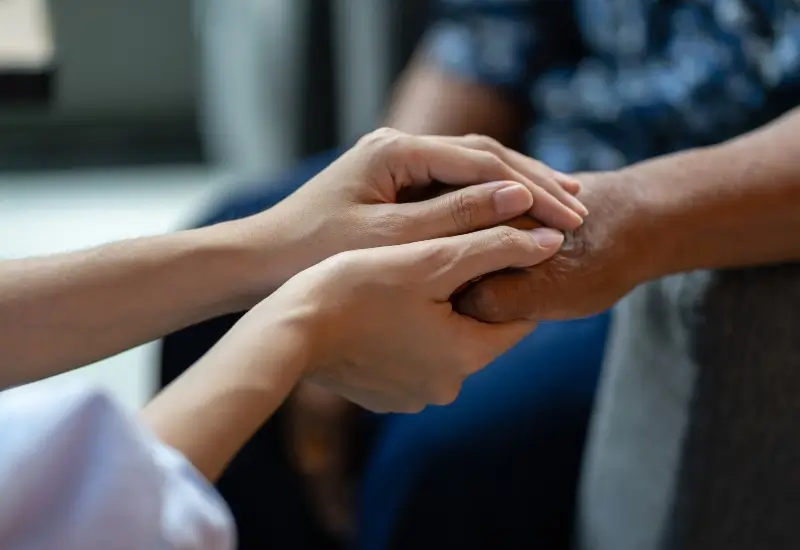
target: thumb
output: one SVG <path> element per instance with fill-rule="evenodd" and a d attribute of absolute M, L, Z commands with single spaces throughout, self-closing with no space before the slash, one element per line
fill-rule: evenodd
<path fill-rule="evenodd" d="M 509 181 L 501 181 L 465 187 L 425 201 L 397 205 L 409 219 L 415 220 L 409 241 L 416 241 L 462 234 L 497 225 L 529 211 L 533 204 L 533 197 L 530 191 L 521 184 Z"/>
<path fill-rule="evenodd" d="M 536 329 L 537 322 L 530 320 L 516 320 L 499 323 L 473 323 L 469 325 L 472 330 L 471 342 L 483 345 L 483 358 L 487 364 L 491 362 L 514 346 Z"/>
<path fill-rule="evenodd" d="M 510 268 L 521 268 L 536 265 L 548 259 L 557 253 L 563 243 L 564 235 L 558 231 L 547 228 L 538 228 L 531 230 L 520 230 L 505 226 L 492 227 L 494 228 L 428 242 L 436 248 L 438 253 L 430 256 L 441 266 L 433 266 L 437 274 L 433 282 L 435 286 L 434 292 L 436 297 L 443 300 L 449 299 L 456 290 L 470 281 L 486 274 Z"/>
<path fill-rule="evenodd" d="M 518 320 L 499 323 L 487 323 L 465 318 L 455 324 L 457 328 L 459 341 L 464 342 L 469 346 L 470 368 L 466 374 L 471 375 L 484 368 L 500 356 L 506 352 L 535 330 L 537 323 L 531 320 Z"/>

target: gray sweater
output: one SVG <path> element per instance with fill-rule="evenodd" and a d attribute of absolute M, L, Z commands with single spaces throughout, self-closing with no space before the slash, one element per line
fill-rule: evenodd
<path fill-rule="evenodd" d="M 625 299 L 616 310 L 585 460 L 578 515 L 578 547 L 582 550 L 795 550 L 800 548 L 800 264 L 747 270 L 689 273 L 641 286 Z"/>

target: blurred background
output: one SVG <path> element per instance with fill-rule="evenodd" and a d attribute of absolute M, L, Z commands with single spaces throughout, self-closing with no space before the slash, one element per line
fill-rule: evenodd
<path fill-rule="evenodd" d="M 123 238 L 162 232 L 187 226 L 196 214 L 229 187 L 267 179 L 308 155 L 347 143 L 380 124 L 392 81 L 406 63 L 428 20 L 425 0 L 52 0 L 0 0 L 0 257 L 11 258 L 75 249 Z M 73 373 L 42 382 L 53 385 L 77 377 L 105 385 L 131 407 L 141 405 L 156 388 L 156 346 L 150 344 Z"/>

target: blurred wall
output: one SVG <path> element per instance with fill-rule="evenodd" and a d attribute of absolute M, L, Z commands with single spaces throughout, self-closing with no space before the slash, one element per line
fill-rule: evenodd
<path fill-rule="evenodd" d="M 112 118 L 179 119 L 193 116 L 196 103 L 197 59 L 193 23 L 193 0 L 50 0 L 60 68 L 57 79 L 57 98 L 51 115 L 64 119 L 99 120 Z"/>
<path fill-rule="evenodd" d="M 0 169 L 25 169 L 213 162 L 236 174 L 236 179 L 251 179 L 284 169 L 306 154 L 349 143 L 382 122 L 387 91 L 425 19 L 427 0 L 88 0 L 49 0 L 57 54 L 54 101 L 46 108 L 11 111 L 0 109 Z"/>
<path fill-rule="evenodd" d="M 291 164 L 297 157 L 302 128 L 300 121 L 303 73 L 308 53 L 305 48 L 308 25 L 308 11 L 315 0 L 198 0 L 196 18 L 201 62 L 200 71 L 201 128 L 209 159 L 243 178 L 275 172 Z"/>
<path fill-rule="evenodd" d="M 0 169 L 54 169 L 80 167 L 169 163 L 196 163 L 202 160 L 202 145 L 197 129 L 197 52 L 193 21 L 193 0 L 49 0 L 49 5 L 55 45 L 55 71 L 53 97 L 49 103 L 28 108 L 7 109 L 0 105 Z"/>

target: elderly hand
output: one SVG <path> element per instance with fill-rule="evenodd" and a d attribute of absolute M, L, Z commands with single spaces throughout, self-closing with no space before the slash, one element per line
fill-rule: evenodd
<path fill-rule="evenodd" d="M 459 234 L 493 226 L 526 212 L 546 225 L 561 230 L 576 229 L 587 209 L 571 194 L 578 191 L 579 185 L 574 179 L 558 173 L 535 161 L 506 149 L 492 140 L 478 136 L 453 137 L 413 136 L 383 128 L 368 135 L 330 166 L 277 206 L 263 213 L 238 222 L 246 242 L 261 250 L 277 251 L 280 265 L 271 264 L 268 291 L 276 287 L 296 273 L 334 254 L 347 250 L 399 244 Z M 434 181 L 461 188 L 447 195 L 420 202 L 398 204 L 405 192 L 426 188 Z"/>
<path fill-rule="evenodd" d="M 457 311 L 483 321 L 496 322 L 517 319 L 552 320 L 582 317 L 597 313 L 609 308 L 637 285 L 651 278 L 654 255 L 658 254 L 657 236 L 650 235 L 646 211 L 636 206 L 637 202 L 618 172 L 579 175 L 583 187 L 579 197 L 592 212 L 583 226 L 566 234 L 565 242 L 558 254 L 540 266 L 490 275 L 472 285 L 457 297 Z M 531 228 L 539 225 L 530 219 L 518 218 L 508 225 Z"/>

